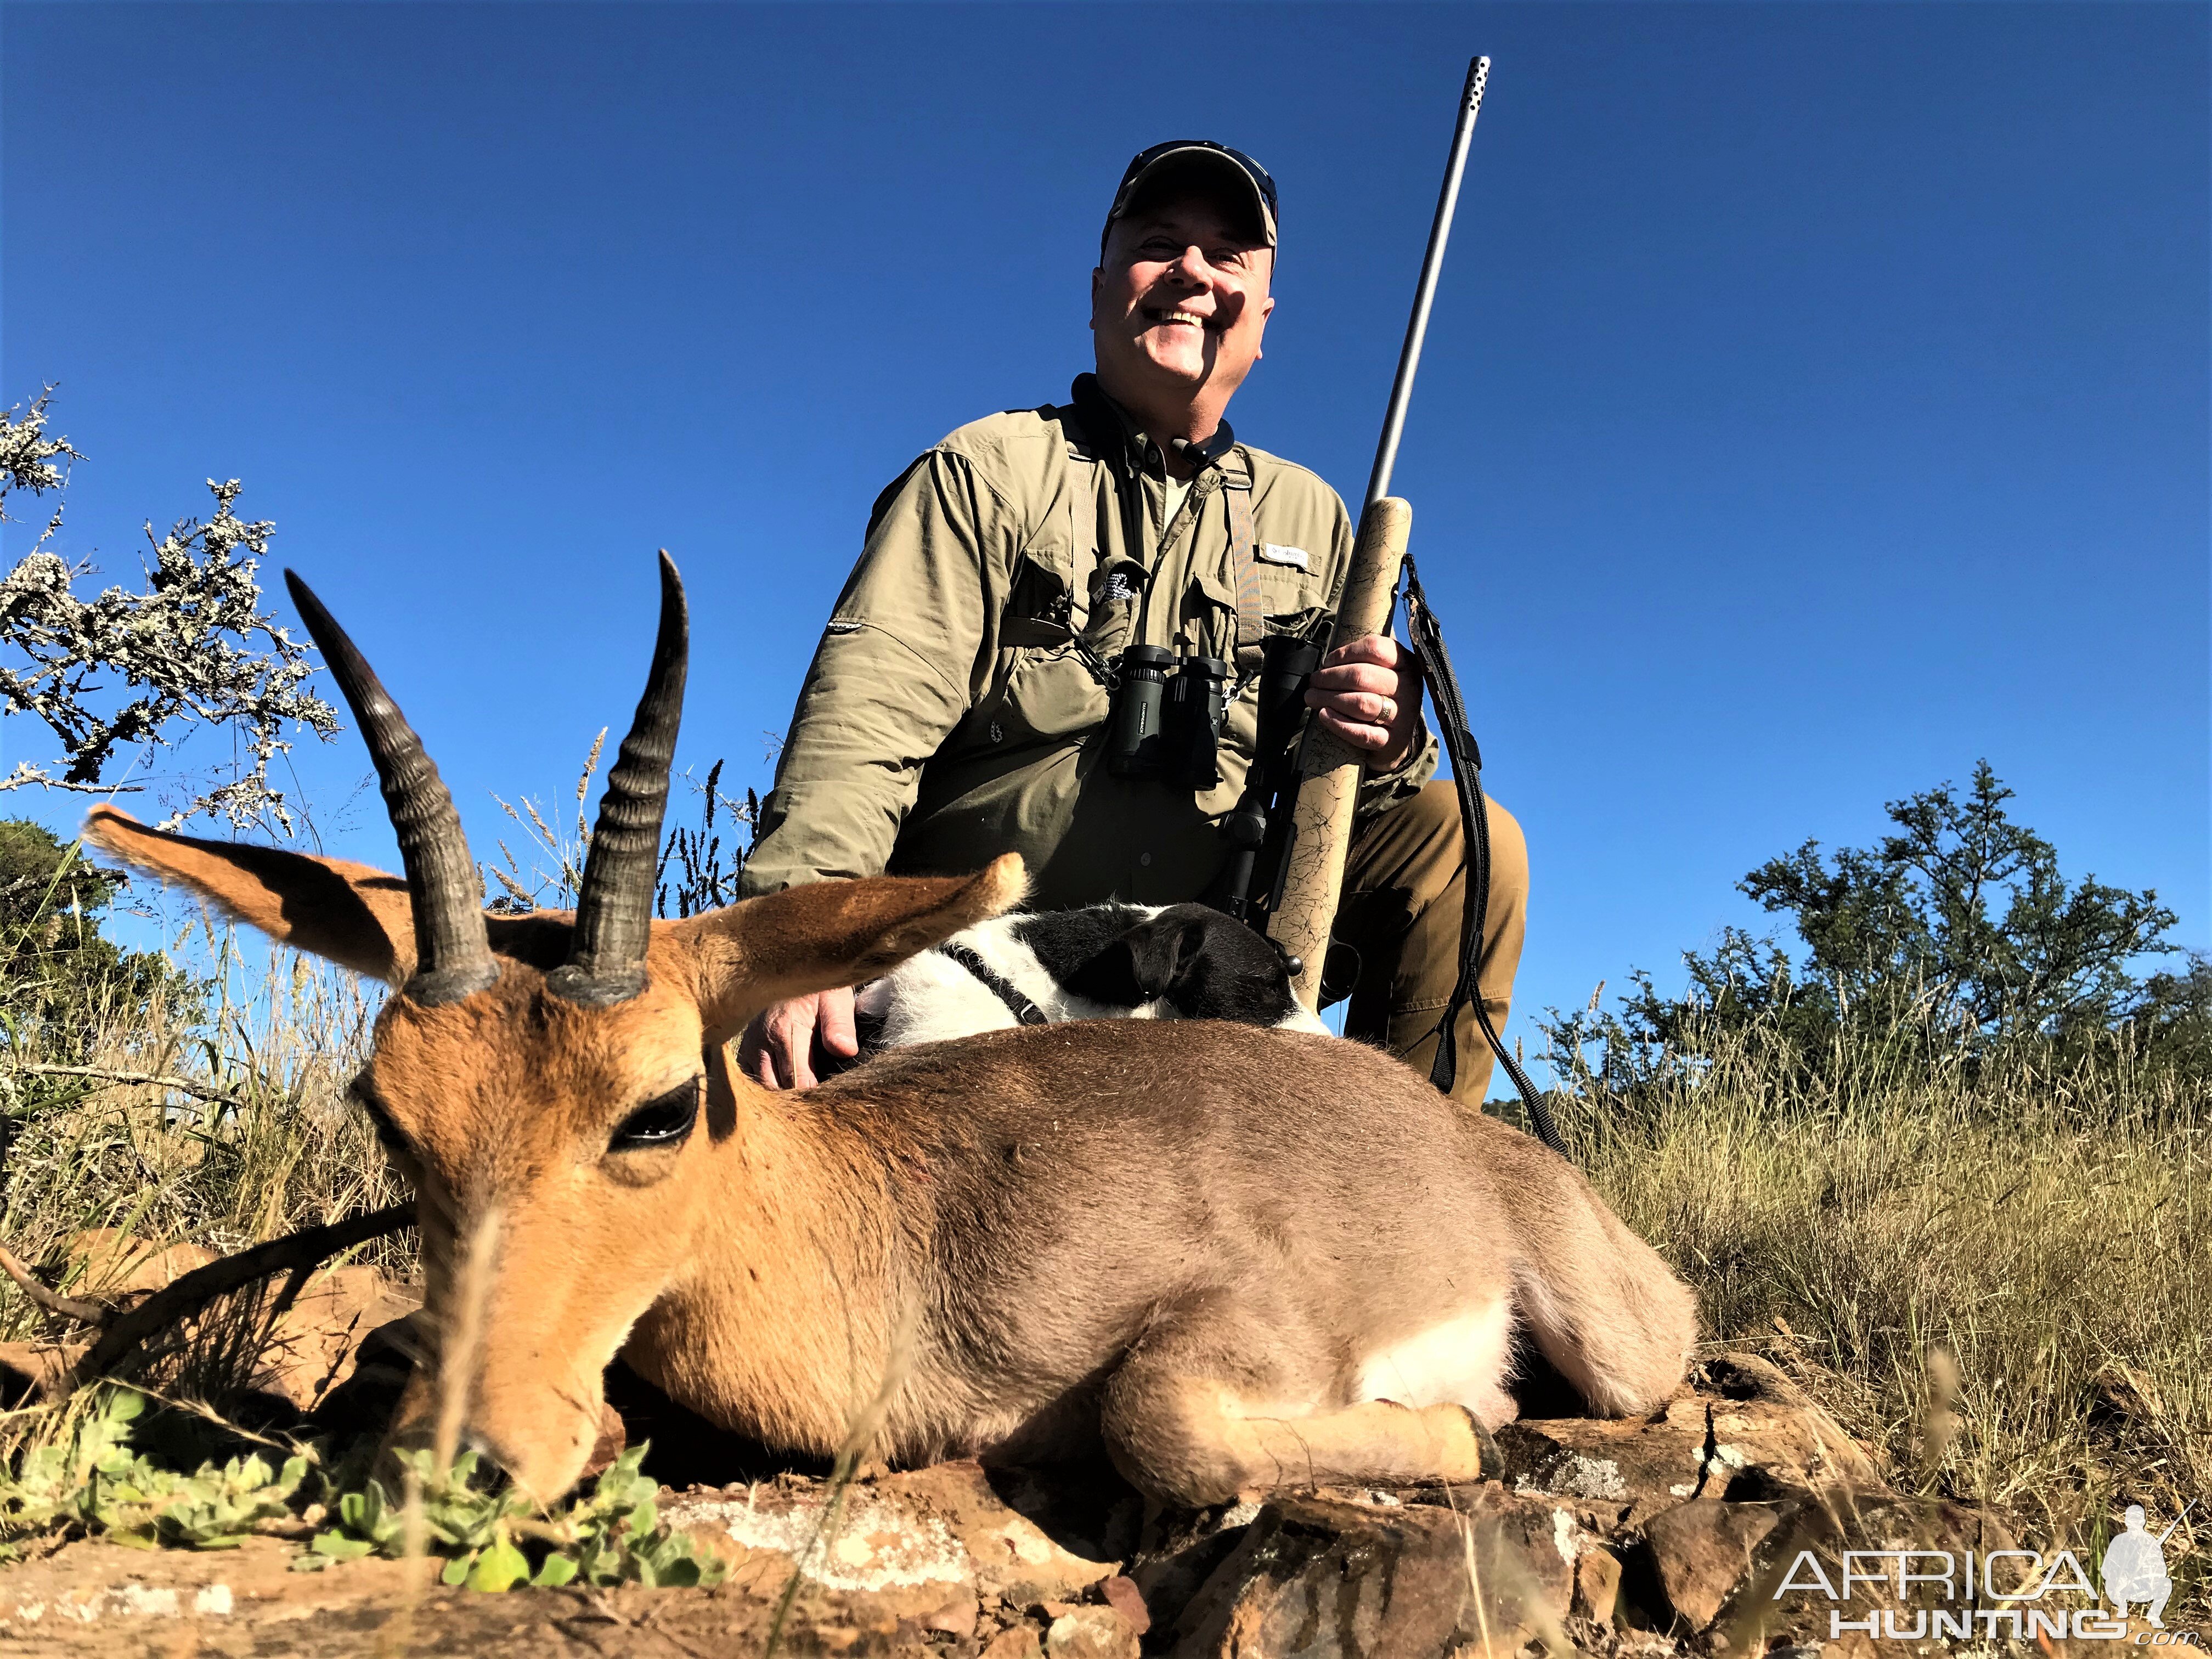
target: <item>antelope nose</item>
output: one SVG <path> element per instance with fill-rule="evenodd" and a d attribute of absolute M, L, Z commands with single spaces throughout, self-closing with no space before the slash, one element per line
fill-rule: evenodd
<path fill-rule="evenodd" d="M 519 1461 L 504 1451 L 492 1436 L 473 1425 L 465 1425 L 459 1440 L 461 1450 L 477 1455 L 474 1486 L 482 1491 L 491 1492 L 501 1491 L 514 1483 L 514 1472 Z"/>

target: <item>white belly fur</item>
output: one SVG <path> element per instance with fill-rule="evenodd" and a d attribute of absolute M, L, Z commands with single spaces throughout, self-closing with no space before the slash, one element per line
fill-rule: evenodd
<path fill-rule="evenodd" d="M 1480 1407 L 1497 1399 L 1509 1374 L 1513 1324 L 1510 1300 L 1503 1297 L 1486 1308 L 1433 1327 L 1367 1358 L 1359 1367 L 1357 1397 L 1361 1401 L 1389 1401 L 1411 1407 L 1451 1403 Z"/>

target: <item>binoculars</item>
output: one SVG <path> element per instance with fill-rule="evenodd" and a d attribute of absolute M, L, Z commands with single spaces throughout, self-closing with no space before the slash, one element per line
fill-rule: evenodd
<path fill-rule="evenodd" d="M 1264 641 L 1264 660 L 1257 702 L 1256 750 L 1240 799 L 1220 826 L 1229 851 L 1206 902 L 1260 928 L 1279 900 L 1292 818 L 1289 807 L 1296 792 L 1296 738 L 1304 722 L 1304 693 L 1322 655 L 1322 646 L 1300 635 L 1269 635 Z"/>
<path fill-rule="evenodd" d="M 1108 770 L 1116 777 L 1154 780 L 1202 792 L 1219 784 L 1217 750 L 1229 700 L 1230 665 L 1218 658 L 1180 654 L 1163 646 L 1134 645 L 1121 652 L 1110 695 L 1106 750 Z"/>

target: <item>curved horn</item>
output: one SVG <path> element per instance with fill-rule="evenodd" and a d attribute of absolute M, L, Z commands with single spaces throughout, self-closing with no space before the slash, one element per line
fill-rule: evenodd
<path fill-rule="evenodd" d="M 664 550 L 660 554 L 661 612 L 653 661 L 646 687 L 602 798 L 580 890 L 568 963 L 548 977 L 549 990 L 586 1006 L 605 1006 L 637 995 L 646 986 L 645 959 L 652 916 L 659 844 L 688 667 L 688 611 L 678 572 Z"/>
<path fill-rule="evenodd" d="M 453 799 L 423 745 L 360 652 L 304 581 L 288 568 L 284 576 L 292 598 L 357 721 L 375 768 L 398 840 L 411 901 L 416 951 L 416 969 L 403 990 L 410 999 L 432 1006 L 453 1002 L 495 982 L 499 976 L 479 903 L 481 886 Z"/>

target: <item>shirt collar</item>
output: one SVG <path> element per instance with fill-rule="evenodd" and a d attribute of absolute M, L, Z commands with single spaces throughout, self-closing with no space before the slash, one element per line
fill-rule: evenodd
<path fill-rule="evenodd" d="M 1117 447 L 1132 474 L 1147 472 L 1152 445 L 1148 435 L 1139 429 L 1128 412 L 1102 389 L 1094 374 L 1085 374 L 1077 376 L 1071 389 L 1072 398 L 1085 431 L 1101 449 Z M 1235 437 L 1230 423 L 1224 417 L 1218 422 L 1215 431 L 1201 443 L 1193 444 L 1179 439 L 1172 441 L 1200 472 L 1215 464 L 1235 446 Z"/>

